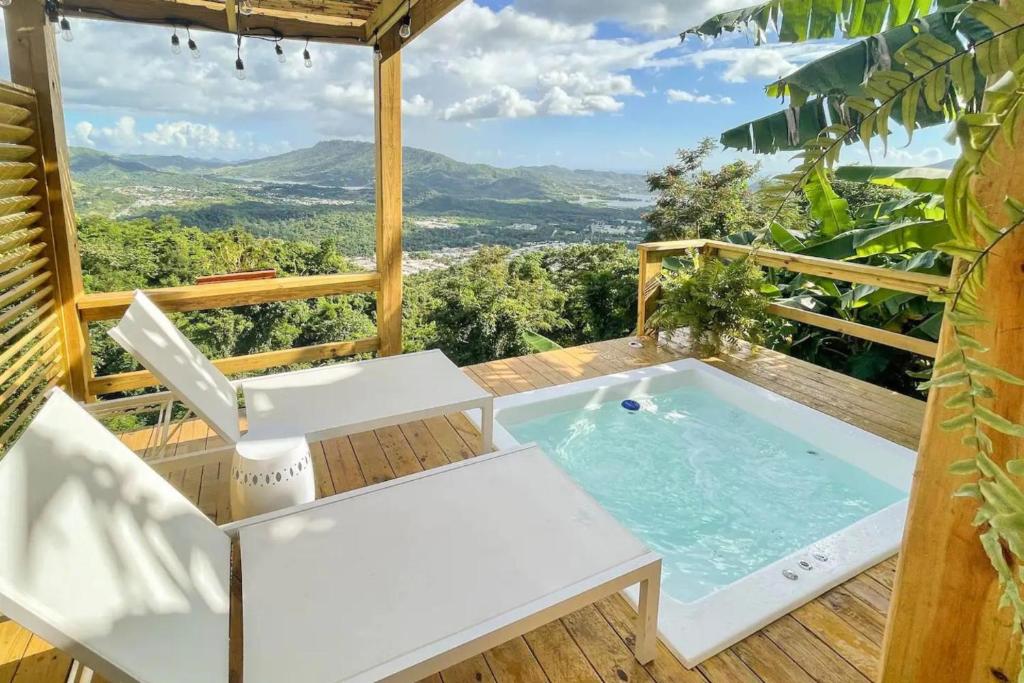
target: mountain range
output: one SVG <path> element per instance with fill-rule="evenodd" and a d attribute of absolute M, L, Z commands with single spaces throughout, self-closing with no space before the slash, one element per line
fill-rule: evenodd
<path fill-rule="evenodd" d="M 117 155 L 86 148 L 72 147 L 71 167 L 78 180 L 100 183 L 123 179 L 127 175 L 137 179 L 139 174 L 182 174 L 202 176 L 206 179 L 233 182 L 291 183 L 331 188 L 371 188 L 374 180 L 374 147 L 371 143 L 330 139 L 305 148 L 273 156 L 240 162 L 228 162 L 179 156 Z M 438 153 L 406 146 L 403 150 L 404 178 L 407 199 L 414 200 L 431 193 L 503 200 L 575 198 L 579 196 L 598 196 L 631 195 L 646 191 L 643 175 L 572 169 L 553 166 L 502 168 L 481 164 L 464 163 Z"/>
<path fill-rule="evenodd" d="M 316 241 L 331 237 L 350 255 L 372 254 L 373 236 L 375 155 L 372 143 L 331 139 L 303 149 L 253 160 L 233 162 L 178 156 L 118 155 L 78 146 L 71 149 L 71 168 L 78 214 L 117 219 L 173 217 L 183 224 L 210 230 L 240 227 L 257 235 Z M 643 231 L 640 215 L 651 199 L 643 175 L 568 169 L 555 166 L 505 168 L 461 162 L 438 153 L 406 146 L 402 152 L 407 247 L 428 251 L 496 244 L 518 247 L 538 244 L 641 239 Z"/>

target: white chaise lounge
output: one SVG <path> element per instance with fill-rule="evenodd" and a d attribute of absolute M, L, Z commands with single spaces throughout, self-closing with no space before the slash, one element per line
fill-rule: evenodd
<path fill-rule="evenodd" d="M 230 382 L 177 328 L 145 294 L 139 291 L 119 323 L 109 331 L 111 336 L 194 412 L 231 445 L 240 441 L 237 391 L 240 386 L 245 399 L 249 438 L 262 439 L 302 436 L 312 442 L 445 414 L 480 409 L 483 453 L 492 450 L 493 397 L 465 375 L 441 351 L 428 351 L 310 369 Z"/>
<path fill-rule="evenodd" d="M 316 489 L 307 443 L 473 409 L 480 410 L 483 453 L 491 451 L 493 427 L 493 397 L 469 378 L 440 351 L 429 351 L 310 369 L 230 382 L 175 326 L 145 294 L 136 291 L 132 304 L 109 334 L 166 386 L 174 395 L 232 446 L 231 503 L 236 519 L 313 501 Z M 238 396 L 239 387 L 244 395 L 248 430 L 241 436 Z"/>
<path fill-rule="evenodd" d="M 114 682 L 227 683 L 229 667 L 230 567 L 231 538 L 240 543 L 242 636 L 233 646 L 241 654 L 244 683 L 415 681 L 634 583 L 642 583 L 635 655 L 644 664 L 654 657 L 661 562 L 534 446 L 503 451 L 326 499 L 307 506 L 219 528 L 68 396 L 56 389 L 0 466 L 0 611 Z"/>

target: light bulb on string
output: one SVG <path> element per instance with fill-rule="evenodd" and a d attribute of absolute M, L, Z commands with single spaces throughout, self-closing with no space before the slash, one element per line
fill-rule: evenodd
<path fill-rule="evenodd" d="M 279 41 L 275 46 L 275 52 L 277 56 L 277 60 L 282 64 L 286 62 L 286 57 L 282 47 L 281 46 Z"/>
<path fill-rule="evenodd" d="M 195 60 L 198 60 L 200 57 L 200 53 L 199 49 L 195 40 L 191 36 L 190 31 L 186 26 L 187 38 L 187 45 L 189 49 L 191 57 Z"/>
<path fill-rule="evenodd" d="M 65 16 L 62 16 L 59 23 L 60 27 L 61 35 L 62 39 L 67 42 L 73 42 L 73 36 L 70 23 Z"/>
<path fill-rule="evenodd" d="M 373 47 L 374 57 L 375 61 L 381 61 L 382 57 L 382 51 L 380 45 L 376 42 Z"/>
<path fill-rule="evenodd" d="M 171 50 L 174 55 L 180 54 L 181 50 L 180 40 L 177 35 L 176 28 L 171 37 Z"/>
<path fill-rule="evenodd" d="M 0 8 L 4 8 L 9 7 L 13 4 L 13 0 L 0 0 Z"/>
<path fill-rule="evenodd" d="M 239 4 L 239 12 L 244 16 L 249 16 L 254 12 L 253 6 L 251 0 L 242 0 Z"/>
<path fill-rule="evenodd" d="M 236 39 L 236 52 L 235 71 L 235 75 L 238 80 L 245 80 L 246 77 L 244 64 L 240 54 L 241 50 L 241 34 L 238 32 Z"/>
<path fill-rule="evenodd" d="M 412 24 L 410 16 L 406 15 L 401 21 L 399 26 L 398 33 L 399 37 L 404 40 L 408 40 L 412 34 Z"/>
<path fill-rule="evenodd" d="M 308 69 L 312 68 L 312 61 L 310 52 L 308 46 L 309 41 L 307 38 L 306 44 L 304 48 L 303 53 L 304 66 Z"/>

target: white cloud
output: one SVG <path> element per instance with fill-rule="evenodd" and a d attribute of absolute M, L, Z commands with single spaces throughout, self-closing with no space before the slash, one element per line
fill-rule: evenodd
<path fill-rule="evenodd" d="M 150 130 L 139 130 L 136 120 L 130 116 L 121 116 L 112 126 L 98 126 L 89 121 L 80 121 L 73 127 L 69 140 L 71 144 L 99 148 L 122 153 L 178 154 L 187 153 L 205 157 L 265 154 L 283 151 L 290 147 L 287 142 L 280 141 L 276 144 L 261 143 L 250 134 L 239 134 L 231 130 L 222 130 L 212 125 L 182 120 L 176 121 L 158 122 Z"/>
<path fill-rule="evenodd" d="M 719 12 L 740 8 L 751 4 L 749 0 L 646 0 L 642 2 L 625 2 L 618 0 L 517 0 L 516 5 L 521 11 L 560 21 L 576 22 L 616 21 L 643 31 L 660 34 L 677 33 L 698 23 Z"/>
<path fill-rule="evenodd" d="M 750 80 L 764 81 L 777 79 L 790 73 L 802 65 L 831 53 L 842 46 L 835 43 L 804 43 L 799 45 L 785 44 L 776 44 L 757 47 L 723 47 L 707 49 L 688 55 L 684 60 L 701 70 L 710 64 L 723 65 L 725 68 L 721 76 L 726 82 L 741 83 Z"/>
<path fill-rule="evenodd" d="M 733 105 L 735 102 L 731 97 L 725 96 L 717 96 L 706 94 L 699 94 L 684 90 L 674 89 L 669 89 L 666 94 L 668 103 L 685 103 Z"/>
<path fill-rule="evenodd" d="M 432 100 L 428 100 L 422 94 L 417 94 L 409 99 L 403 99 L 403 105 L 402 110 L 404 115 L 411 116 L 428 116 L 434 112 L 434 104 Z"/>
<path fill-rule="evenodd" d="M 538 104 L 526 98 L 516 89 L 506 85 L 496 86 L 487 94 L 472 97 L 460 102 L 455 103 L 444 110 L 444 118 L 448 120 L 463 120 L 501 118 L 517 118 L 533 116 L 538 112 Z"/>

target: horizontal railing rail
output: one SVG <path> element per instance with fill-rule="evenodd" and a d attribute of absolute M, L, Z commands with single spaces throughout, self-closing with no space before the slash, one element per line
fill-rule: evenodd
<path fill-rule="evenodd" d="M 337 274 L 219 282 L 149 290 L 143 290 L 165 312 L 179 312 L 216 309 L 347 294 L 375 292 L 379 287 L 380 278 L 377 272 Z M 86 323 L 119 318 L 129 306 L 134 295 L 133 290 L 85 294 L 77 303 L 81 319 Z"/>
<path fill-rule="evenodd" d="M 259 304 L 353 294 L 378 292 L 380 287 L 380 276 L 378 271 L 324 275 L 253 279 L 225 280 L 185 286 L 147 290 L 146 294 L 165 312 L 179 312 L 220 309 Z M 376 336 L 224 358 L 213 360 L 213 364 L 228 375 L 259 371 L 282 366 L 320 361 L 374 352 L 380 348 L 380 337 Z M 89 293 L 79 298 L 77 305 L 80 322 L 86 333 L 89 323 L 118 319 L 127 309 L 134 295 L 133 291 Z M 161 383 L 153 374 L 143 370 L 99 376 L 89 375 L 88 395 L 100 396 L 157 386 Z"/>
<path fill-rule="evenodd" d="M 637 334 L 644 334 L 651 316 L 656 309 L 661 290 L 662 261 L 666 258 L 698 250 L 704 255 L 728 259 L 750 256 L 761 266 L 856 284 L 867 285 L 910 294 L 925 295 L 937 288 L 949 285 L 949 277 L 930 274 L 895 270 L 881 267 L 790 253 L 713 240 L 696 239 L 639 244 L 639 269 Z M 768 308 L 771 314 L 794 321 L 933 358 L 937 352 L 937 344 L 931 341 L 773 302 Z"/>

